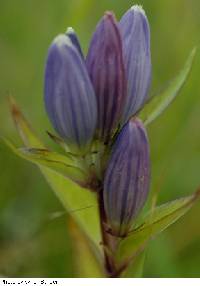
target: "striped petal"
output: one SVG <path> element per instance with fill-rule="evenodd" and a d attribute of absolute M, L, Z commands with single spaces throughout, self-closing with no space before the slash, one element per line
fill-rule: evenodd
<path fill-rule="evenodd" d="M 84 63 L 80 55 L 67 35 L 59 35 L 53 42 L 49 49 L 46 66 L 45 77 L 45 101 L 46 109 L 53 126 L 58 133 L 69 145 L 73 145 L 79 148 L 82 148 L 90 142 L 93 136 L 96 127 L 97 111 L 96 99 L 95 97 L 93 88 L 91 83 Z"/>
<path fill-rule="evenodd" d="M 72 29 L 74 28 L 69 27 L 66 32 L 66 34 L 70 39 L 74 46 L 76 47 L 82 58 L 84 58 L 84 57 L 81 47 L 80 43 L 76 34 L 74 30 Z"/>
<path fill-rule="evenodd" d="M 151 66 L 150 43 L 150 31 L 149 27 L 148 20 L 143 9 L 139 6 L 135 5 L 123 16 L 119 24 L 123 42 L 123 47 L 125 66 L 127 75 L 128 85 L 128 91 L 125 108 L 123 112 L 122 123 L 124 123 L 142 107 L 147 98 L 150 84 L 151 80 Z"/>
<path fill-rule="evenodd" d="M 113 14 L 108 11 L 99 23 L 93 36 L 90 46 L 86 61 L 87 68 L 96 93 L 98 109 L 98 121 L 97 125 L 99 137 L 104 139 L 106 141 L 109 137 L 113 129 L 117 126 L 122 110 L 126 95 L 126 89 L 125 70 L 123 61 L 122 46 L 121 38 L 117 23 Z"/>
<path fill-rule="evenodd" d="M 149 191 L 150 175 L 150 170 L 149 147 L 147 135 L 143 124 L 137 119 L 131 120 L 124 126 L 115 143 L 105 175 L 104 184 L 104 205 L 108 221 L 114 233 L 121 235 L 126 235 L 134 219 L 145 203 Z"/>

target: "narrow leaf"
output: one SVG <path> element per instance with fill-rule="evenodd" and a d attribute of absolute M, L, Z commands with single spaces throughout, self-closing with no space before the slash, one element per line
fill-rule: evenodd
<path fill-rule="evenodd" d="M 190 54 L 186 62 L 184 67 L 181 71 L 170 83 L 161 93 L 155 96 L 154 96 L 149 100 L 141 111 L 139 115 L 139 116 L 143 121 L 146 126 L 152 122 L 159 116 L 160 116 L 165 109 L 169 106 L 176 97 L 180 91 L 187 79 L 190 73 L 196 52 L 196 48 L 194 48 Z"/>
<path fill-rule="evenodd" d="M 16 103 L 13 97 L 10 96 L 9 98 L 10 110 L 18 132 L 25 146 L 30 147 L 44 148 L 44 145 L 36 135 L 32 129 L 32 128 L 30 125 L 26 120 L 24 116 L 21 112 Z"/>
<path fill-rule="evenodd" d="M 55 172 L 62 175 L 66 178 L 69 178 L 75 182 L 80 183 L 78 184 L 83 185 L 87 184 L 87 177 L 85 173 L 79 168 L 73 165 L 74 164 L 73 160 L 72 160 L 66 156 L 61 155 L 55 152 L 52 152 L 46 149 L 30 148 L 17 148 L 10 142 L 6 139 L 4 139 L 5 142 L 8 147 L 10 147 L 15 154 L 31 162 L 36 164 L 41 167 L 46 167 Z"/>
<path fill-rule="evenodd" d="M 48 131 L 47 132 L 47 133 L 51 140 L 55 143 L 61 146 L 63 149 L 64 150 L 69 154 L 69 149 L 67 145 L 64 141 L 65 140 L 63 140 L 59 137 L 53 134 Z"/>
<path fill-rule="evenodd" d="M 64 206 L 67 211 L 69 212 L 86 234 L 96 245 L 99 249 L 99 243 L 101 239 L 100 232 L 99 221 L 98 208 L 97 204 L 96 195 L 81 187 L 59 174 L 55 172 L 44 166 L 42 168 L 40 165 L 40 170 L 53 190 Z M 33 131 L 25 118 L 12 98 L 10 100 L 10 105 L 13 119 L 14 119 L 17 129 L 26 147 L 31 148 L 45 148 L 44 144 L 39 140 Z M 8 146 L 13 148 L 13 145 Z M 12 150 L 15 152 L 15 149 Z"/>
<path fill-rule="evenodd" d="M 68 159 L 66 155 L 64 156 L 59 154 L 55 152 L 52 152 L 46 149 L 28 148 L 19 148 L 18 151 L 19 155 L 25 159 L 34 163 L 38 164 L 39 166 L 43 166 L 47 167 L 56 172 L 64 176 L 64 177 L 72 179 L 75 182 L 79 183 L 83 185 L 86 184 L 87 180 L 87 176 L 82 169 L 74 165 L 74 161 L 69 158 Z"/>
<path fill-rule="evenodd" d="M 150 240 L 180 218 L 182 216 L 189 210 L 200 196 L 200 190 L 190 196 L 182 198 L 176 200 L 162 205 L 158 207 L 156 207 L 154 211 L 146 215 L 144 219 L 144 223 L 141 224 L 141 226 L 131 232 L 129 236 L 121 241 L 117 255 L 118 259 L 122 260 L 123 259 L 128 259 L 131 257 L 130 254 L 134 255 L 133 254 Z"/>

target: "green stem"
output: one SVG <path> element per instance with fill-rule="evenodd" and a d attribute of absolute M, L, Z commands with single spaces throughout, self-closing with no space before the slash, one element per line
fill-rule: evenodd
<path fill-rule="evenodd" d="M 103 201 L 103 194 L 102 189 L 100 189 L 98 195 L 99 210 L 100 220 L 100 224 L 102 237 L 102 241 L 104 253 L 104 259 L 105 261 L 104 265 L 107 275 L 109 276 L 113 273 L 113 269 L 112 264 L 106 250 L 105 251 L 106 247 L 108 250 L 110 247 L 110 243 L 108 235 L 105 229 L 106 218 L 105 213 Z"/>

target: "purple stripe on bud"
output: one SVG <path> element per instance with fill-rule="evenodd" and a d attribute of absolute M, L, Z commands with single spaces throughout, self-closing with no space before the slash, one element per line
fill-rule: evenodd
<path fill-rule="evenodd" d="M 123 42 L 123 50 L 124 54 L 125 66 L 127 75 L 128 87 L 127 85 L 128 91 L 125 108 L 123 113 L 122 122 L 123 124 L 142 107 L 147 98 L 150 84 L 151 80 L 151 66 L 150 43 L 150 31 L 149 27 L 148 20 L 143 9 L 139 6 L 135 5 L 123 16 L 119 24 Z"/>
<path fill-rule="evenodd" d="M 55 129 L 58 133 L 69 145 L 73 145 L 79 148 L 88 144 L 92 138 L 96 127 L 97 111 L 96 99 L 93 88 L 91 83 L 83 60 L 67 35 L 59 35 L 53 42 L 49 49 L 46 66 L 45 75 L 45 103 L 47 112 L 52 123 Z"/>
<path fill-rule="evenodd" d="M 124 126 L 114 145 L 110 160 L 105 174 L 104 185 L 104 204 L 108 222 L 116 235 L 126 235 L 134 219 L 145 203 L 149 191 L 150 179 L 150 168 L 149 145 L 146 131 L 141 121 L 137 119 L 132 119 Z"/>
<path fill-rule="evenodd" d="M 106 141 L 109 137 L 113 130 L 117 125 L 122 112 L 123 105 L 125 101 L 126 93 L 126 89 L 125 70 L 123 60 L 122 47 L 122 43 L 118 25 L 113 14 L 109 12 L 107 12 L 98 25 L 92 39 L 86 61 L 87 68 L 94 87 L 97 99 L 98 111 L 98 124 L 97 122 L 98 135 Z"/>
<path fill-rule="evenodd" d="M 83 59 L 84 57 L 81 47 L 80 43 L 76 34 L 74 30 L 72 29 L 74 28 L 69 27 L 66 32 L 66 34 L 70 39 L 74 46 L 75 46 L 82 57 Z"/>

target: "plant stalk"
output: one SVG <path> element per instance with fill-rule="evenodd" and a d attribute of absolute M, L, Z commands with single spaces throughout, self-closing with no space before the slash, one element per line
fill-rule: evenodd
<path fill-rule="evenodd" d="M 113 273 L 116 273 L 116 269 L 115 264 L 111 255 L 109 255 L 109 251 L 111 254 L 113 247 L 113 239 L 109 233 L 108 234 L 105 228 L 106 222 L 107 222 L 106 217 L 103 200 L 103 191 L 101 188 L 98 193 L 99 212 L 100 218 L 100 224 L 102 237 L 102 241 L 104 254 L 104 265 L 106 273 L 108 277 L 112 277 Z"/>

